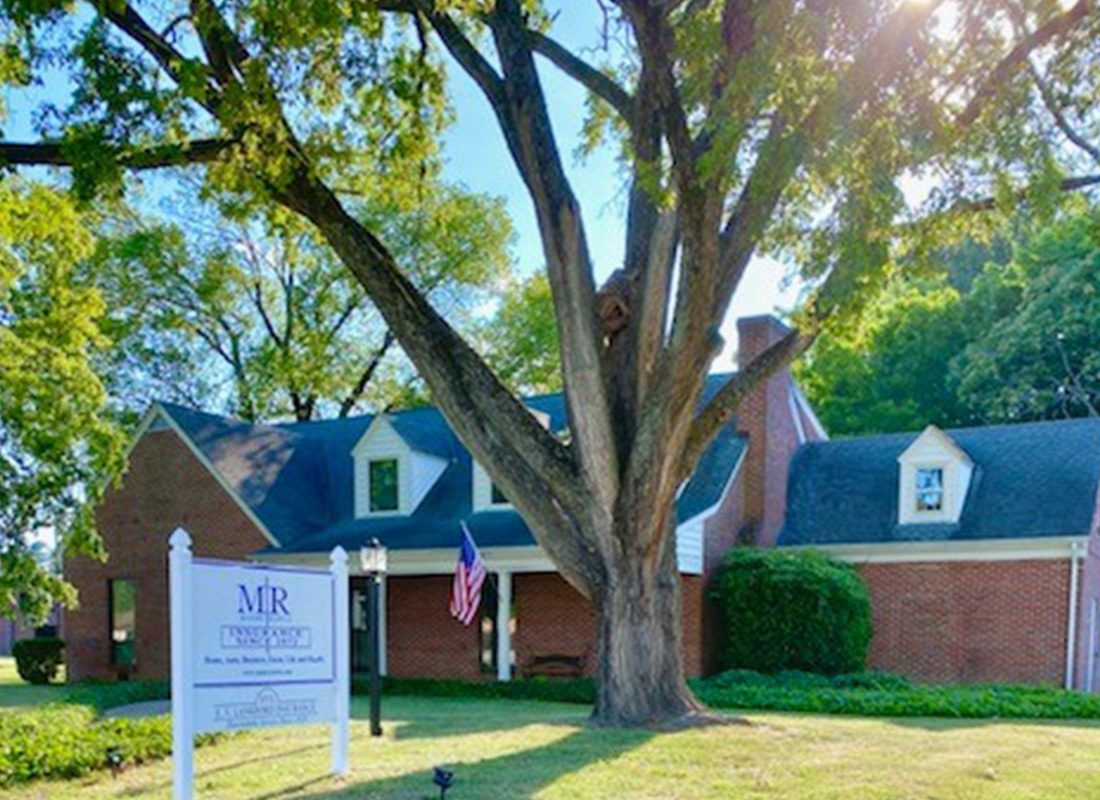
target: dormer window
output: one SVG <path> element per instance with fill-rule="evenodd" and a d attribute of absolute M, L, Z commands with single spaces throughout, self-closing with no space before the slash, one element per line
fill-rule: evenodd
<path fill-rule="evenodd" d="M 944 490 L 943 475 L 943 468 L 917 468 L 916 473 L 916 483 L 915 487 L 916 507 L 916 512 L 937 512 L 943 509 Z"/>
<path fill-rule="evenodd" d="M 381 415 L 374 419 L 351 453 L 354 465 L 354 511 L 356 518 L 413 514 L 448 466 L 449 460 L 437 454 L 426 452 L 422 441 L 410 442 L 403 437 L 392 417 Z"/>
<path fill-rule="evenodd" d="M 916 524 L 954 524 L 960 520 L 975 466 L 968 454 L 945 432 L 934 426 L 929 426 L 899 455 L 898 522 L 903 525 Z"/>
<path fill-rule="evenodd" d="M 371 513 L 386 512 L 396 512 L 399 508 L 399 461 L 395 458 L 369 460 L 369 508 Z"/>

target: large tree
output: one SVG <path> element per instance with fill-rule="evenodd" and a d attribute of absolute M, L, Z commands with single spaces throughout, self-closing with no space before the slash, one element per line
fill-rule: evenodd
<path fill-rule="evenodd" d="M 859 307 L 881 282 L 898 224 L 912 249 L 926 248 L 928 231 L 945 232 L 956 212 L 1047 200 L 1054 192 L 1100 182 L 1054 139 L 1051 106 L 1073 127 L 1095 126 L 1096 63 L 1100 26 L 1092 0 L 1064 7 L 1050 0 L 979 0 L 963 4 L 862 0 L 832 3 L 773 0 L 626 0 L 604 5 L 607 62 L 595 67 L 557 41 L 535 2 L 398 0 L 342 3 L 236 0 L 143 4 L 106 0 L 70 16 L 61 2 L 3 0 L 20 52 L 35 64 L 56 65 L 68 54 L 76 87 L 72 107 L 42 115 L 44 140 L 0 144 L 0 157 L 12 164 L 71 165 L 78 190 L 119 183 L 122 171 L 204 162 L 217 189 L 273 200 L 312 222 L 363 286 L 422 376 L 452 427 L 514 503 L 559 570 L 598 610 L 598 686 L 595 719 L 601 723 L 638 724 L 682 718 L 699 708 L 684 682 L 680 640 L 680 595 L 674 543 L 675 497 L 713 435 L 733 418 L 740 400 L 755 383 L 805 349 L 824 325 Z M 382 146 L 378 118 L 401 120 L 426 85 L 439 92 L 437 44 L 484 95 L 533 203 L 554 301 L 570 436 L 546 431 L 417 289 L 384 240 L 349 211 L 338 180 L 345 157 Z M 583 84 L 593 96 L 589 143 L 603 130 L 621 143 L 627 180 L 624 262 L 598 292 L 580 203 L 566 174 L 536 58 Z M 751 257 L 764 248 L 795 258 L 813 287 L 793 331 L 748 363 L 700 408 L 703 380 L 722 343 L 717 332 Z M 917 174 L 939 187 L 921 209 L 908 208 L 901 182 Z"/>

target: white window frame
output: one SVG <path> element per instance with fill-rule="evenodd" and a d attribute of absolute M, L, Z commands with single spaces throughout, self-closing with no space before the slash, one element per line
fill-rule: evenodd
<path fill-rule="evenodd" d="M 403 502 L 402 479 L 404 466 L 400 455 L 396 454 L 392 456 L 379 455 L 363 459 L 365 463 L 366 475 L 366 500 L 367 504 L 366 515 L 371 517 L 399 515 L 403 513 Z M 396 493 L 397 503 L 394 509 L 372 509 L 371 504 L 371 468 L 373 464 L 381 462 L 393 462 L 396 470 Z"/>
<path fill-rule="evenodd" d="M 913 471 L 913 513 L 920 515 L 927 514 L 942 514 L 947 506 L 947 487 L 946 483 L 948 473 L 947 464 L 938 464 L 934 465 L 915 465 Z M 922 490 L 920 483 L 921 474 L 928 472 L 939 472 L 939 485 L 938 490 L 939 502 L 936 508 L 921 508 L 921 495 L 936 491 L 929 489 Z"/>

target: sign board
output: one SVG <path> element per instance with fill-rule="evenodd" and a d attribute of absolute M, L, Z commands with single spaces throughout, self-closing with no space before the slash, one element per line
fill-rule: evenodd
<path fill-rule="evenodd" d="M 349 683 L 347 554 L 340 547 L 333 551 L 330 571 L 193 558 L 188 534 L 180 528 L 171 536 L 170 569 L 171 606 L 174 797 L 178 800 L 191 799 L 193 778 L 193 738 L 196 733 L 324 722 L 333 724 L 333 772 L 347 773 Z"/>

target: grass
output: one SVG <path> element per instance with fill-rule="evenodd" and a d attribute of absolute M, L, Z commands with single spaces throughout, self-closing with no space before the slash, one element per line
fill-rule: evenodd
<path fill-rule="evenodd" d="M 400 696 L 385 699 L 385 736 L 377 741 L 368 736 L 365 698 L 353 698 L 352 773 L 345 780 L 329 777 L 329 731 L 323 726 L 252 731 L 196 752 L 197 797 L 212 800 L 295 798 L 314 800 L 417 800 L 439 796 L 429 780 L 433 764 L 449 764 L 459 779 L 449 800 L 631 798 L 789 798 L 878 800 L 1092 798 L 1100 796 L 1100 762 L 1093 757 L 1100 744 L 1100 723 L 857 718 L 770 713 L 748 713 L 750 724 L 661 733 L 593 729 L 586 725 L 587 708 L 578 705 L 516 700 Z M 0 800 L 92 800 L 106 798 L 170 798 L 171 761 L 163 760 L 125 771 L 116 779 L 102 772 L 68 782 L 36 782 L 0 793 Z M 0 660 L 0 706 L 38 705 L 46 698 L 68 700 L 68 687 L 16 687 L 9 682 L 7 665 Z"/>

